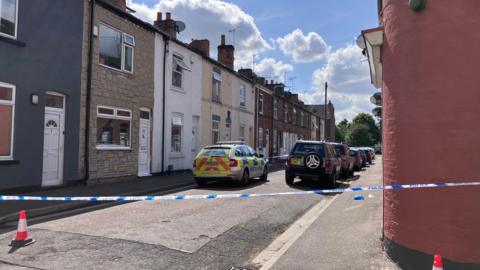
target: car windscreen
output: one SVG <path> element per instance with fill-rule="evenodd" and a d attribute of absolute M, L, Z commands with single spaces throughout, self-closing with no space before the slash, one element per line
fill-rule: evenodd
<path fill-rule="evenodd" d="M 343 156 L 344 154 L 345 156 L 345 150 L 343 145 L 334 145 L 335 149 L 337 153 Z"/>
<path fill-rule="evenodd" d="M 295 145 L 293 151 L 292 149 L 292 154 L 295 155 L 303 155 L 307 153 L 316 153 L 323 157 L 325 156 L 325 152 L 324 145 L 322 144 L 311 144 L 299 143 Z"/>
<path fill-rule="evenodd" d="M 225 147 L 216 147 L 214 148 L 208 148 L 202 149 L 200 153 L 197 155 L 200 157 L 226 157 L 229 155 L 230 149 L 231 148 Z"/>
<path fill-rule="evenodd" d="M 349 153 L 350 156 L 356 156 L 356 151 L 350 150 Z"/>

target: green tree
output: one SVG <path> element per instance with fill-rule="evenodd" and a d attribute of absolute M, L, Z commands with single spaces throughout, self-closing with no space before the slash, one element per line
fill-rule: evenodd
<path fill-rule="evenodd" d="M 347 119 L 343 119 L 336 127 L 336 132 L 335 134 L 336 138 L 336 142 L 345 142 L 345 137 L 348 132 L 349 128 L 350 128 L 350 124 Z"/>
<path fill-rule="evenodd" d="M 367 126 L 372 142 L 368 145 L 374 145 L 380 142 L 381 140 L 381 135 L 379 126 L 377 124 L 374 119 L 372 115 L 365 113 L 359 113 L 352 121 L 352 127 L 355 125 L 359 125 L 359 124 Z"/>
<path fill-rule="evenodd" d="M 366 125 L 361 123 L 353 123 L 346 137 L 346 141 L 348 145 L 353 146 L 369 146 L 374 145 L 370 132 L 370 128 Z"/>

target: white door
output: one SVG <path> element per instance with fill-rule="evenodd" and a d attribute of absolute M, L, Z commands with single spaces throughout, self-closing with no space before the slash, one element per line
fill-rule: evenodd
<path fill-rule="evenodd" d="M 266 141 L 265 139 L 266 144 L 265 142 L 266 146 L 265 148 L 264 155 L 265 157 L 269 157 L 270 155 L 269 156 L 270 147 L 269 142 L 270 144 L 269 138 L 270 140 L 269 131 L 270 130 L 266 129 L 265 132 Z"/>
<path fill-rule="evenodd" d="M 142 111 L 141 114 L 140 124 L 139 137 L 139 147 L 138 170 L 138 176 L 142 177 L 143 176 L 150 176 L 150 118 L 150 113 L 146 111 Z"/>
<path fill-rule="evenodd" d="M 53 108 L 45 107 L 44 137 L 43 162 L 43 167 L 42 186 L 50 186 L 63 184 L 63 154 L 64 142 L 63 138 L 64 130 L 64 114 L 63 110 Z"/>
<path fill-rule="evenodd" d="M 199 117 L 197 116 L 193 116 L 192 119 L 192 143 L 191 141 L 192 149 L 192 163 L 195 158 L 195 157 L 199 150 L 199 135 L 200 137 L 199 130 Z"/>

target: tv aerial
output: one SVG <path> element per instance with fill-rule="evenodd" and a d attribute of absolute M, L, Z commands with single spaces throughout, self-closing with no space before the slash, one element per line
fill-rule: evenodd
<path fill-rule="evenodd" d="M 184 22 L 177 20 L 178 21 L 174 21 L 174 28 L 175 32 L 179 33 L 185 30 L 186 26 Z"/>

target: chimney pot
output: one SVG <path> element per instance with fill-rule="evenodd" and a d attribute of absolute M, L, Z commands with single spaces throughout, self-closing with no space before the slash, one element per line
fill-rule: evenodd
<path fill-rule="evenodd" d="M 157 20 L 158 22 L 162 21 L 162 13 L 161 12 L 157 12 Z"/>
<path fill-rule="evenodd" d="M 225 36 L 223 33 L 221 36 L 221 45 L 225 45 Z"/>
<path fill-rule="evenodd" d="M 166 20 L 170 20 L 171 18 L 171 12 L 166 12 Z"/>

